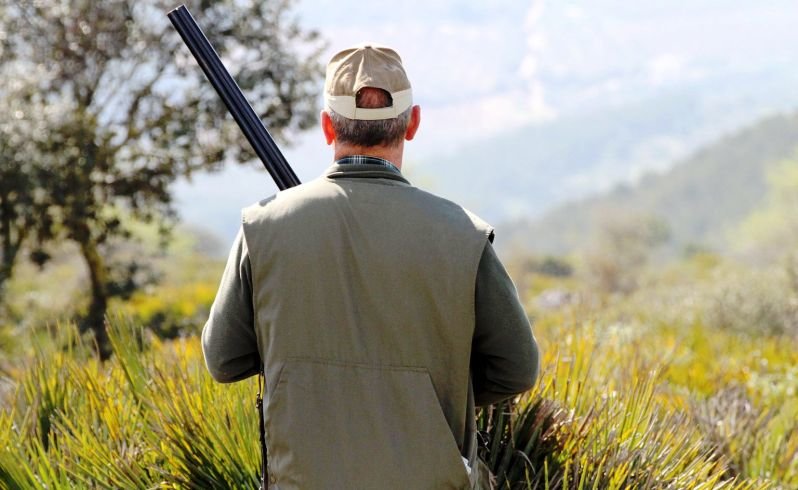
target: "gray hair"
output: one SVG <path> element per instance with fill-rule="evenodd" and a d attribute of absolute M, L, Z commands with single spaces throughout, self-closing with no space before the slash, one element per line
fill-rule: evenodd
<path fill-rule="evenodd" d="M 347 118 L 331 110 L 329 112 L 336 139 L 342 143 L 363 147 L 386 146 L 397 146 L 403 140 L 410 118 L 412 108 L 409 108 L 395 118 L 376 120 L 357 120 Z M 357 107 L 372 108 L 388 107 L 393 103 L 389 94 L 381 89 L 367 88 L 358 92 L 357 97 Z"/>

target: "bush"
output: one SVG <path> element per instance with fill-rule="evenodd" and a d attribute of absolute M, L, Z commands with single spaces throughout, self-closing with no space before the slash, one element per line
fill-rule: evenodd
<path fill-rule="evenodd" d="M 97 361 L 81 343 L 73 326 L 68 329 L 71 333 L 64 345 L 75 345 L 72 349 L 42 351 L 24 367 L 17 381 L 17 400 L 0 412 L 0 488 L 257 488 L 259 457 L 253 386 L 247 383 L 228 386 L 215 383 L 205 371 L 197 339 L 162 344 L 158 339 L 127 323 L 112 322 L 109 330 L 115 354 L 114 359 L 104 364 Z"/>
<path fill-rule="evenodd" d="M 764 271 L 762 272 L 750 272 L 730 277 L 724 281 L 720 281 L 711 294 L 709 304 L 705 312 L 705 322 L 712 327 L 753 335 L 798 336 L 798 294 L 791 290 L 789 283 L 780 271 Z"/>
<path fill-rule="evenodd" d="M 765 393 L 758 384 L 771 385 L 771 375 L 785 380 L 798 361 L 798 354 L 778 337 L 762 336 L 756 340 L 756 351 L 729 331 L 707 332 L 703 327 L 657 328 L 642 324 L 606 326 L 593 311 L 590 321 L 559 311 L 539 321 L 535 331 L 542 348 L 542 374 L 536 388 L 512 403 L 483 411 L 479 423 L 484 443 L 480 451 L 503 489 L 750 489 L 795 488 L 798 484 L 798 405 L 793 396 Z M 0 412 L 0 488 L 256 488 L 258 479 L 259 454 L 254 380 L 230 385 L 215 383 L 205 369 L 198 338 L 191 336 L 166 342 L 131 322 L 111 320 L 109 331 L 115 357 L 103 364 L 82 343 L 73 326 L 61 326 L 30 360 L 13 368 L 14 389 L 6 389 L 6 402 Z"/>
<path fill-rule="evenodd" d="M 163 285 L 135 293 L 130 300 L 119 305 L 115 310 L 116 314 L 129 318 L 135 323 L 146 327 L 159 337 L 163 339 L 172 339 L 181 336 L 193 335 L 199 332 L 207 319 L 216 291 L 215 285 L 204 282 L 197 282 L 176 286 Z"/>

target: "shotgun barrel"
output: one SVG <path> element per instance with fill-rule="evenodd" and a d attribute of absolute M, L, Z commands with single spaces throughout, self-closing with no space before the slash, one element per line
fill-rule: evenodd
<path fill-rule="evenodd" d="M 258 116 L 246 99 L 235 81 L 226 69 L 210 43 L 185 6 L 182 5 L 168 13 L 168 17 L 193 55 L 249 142 L 280 190 L 284 190 L 301 183 Z M 259 420 L 261 455 L 261 489 L 267 488 L 268 472 L 268 457 L 265 436 L 264 414 L 262 408 L 262 395 L 263 373 L 262 368 L 258 376 L 259 387 L 256 399 L 259 415 Z"/>
<path fill-rule="evenodd" d="M 249 142 L 280 190 L 286 189 L 300 184 L 299 180 L 256 113 L 246 99 L 235 81 L 224 66 L 218 55 L 186 7 L 182 5 L 167 14 L 171 22 L 193 55 Z"/>

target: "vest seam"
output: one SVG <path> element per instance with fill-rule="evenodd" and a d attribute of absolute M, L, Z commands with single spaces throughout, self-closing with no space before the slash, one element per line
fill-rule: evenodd
<path fill-rule="evenodd" d="M 325 358 L 320 358 L 305 356 L 286 356 L 284 364 L 290 361 L 299 361 L 314 364 L 327 365 L 343 367 L 350 367 L 374 370 L 389 371 L 405 371 L 420 372 L 429 374 L 429 367 L 411 365 L 389 364 L 375 364 L 360 362 L 345 361 L 341 360 Z"/>

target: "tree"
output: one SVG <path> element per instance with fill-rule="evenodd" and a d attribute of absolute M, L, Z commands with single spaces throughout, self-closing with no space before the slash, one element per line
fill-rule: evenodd
<path fill-rule="evenodd" d="M 104 249 L 111 239 L 130 235 L 120 214 L 146 221 L 159 220 L 167 227 L 174 216 L 169 185 L 178 178 L 202 170 L 216 170 L 226 161 L 247 161 L 253 159 L 247 145 L 164 15 L 172 5 L 162 0 L 39 0 L 4 6 L 0 13 L 0 60 L 4 69 L 0 94 L 12 94 L 11 81 L 28 81 L 19 91 L 29 95 L 15 117 L 27 124 L 11 124 L 30 148 L 31 165 L 24 166 L 4 153 L 1 165 L 14 167 L 14 196 L 31 194 L 35 203 L 17 201 L 8 217 L 3 216 L 3 234 L 15 229 L 11 252 L 30 234 L 41 244 L 63 237 L 77 243 L 89 274 L 91 299 L 82 327 L 93 330 L 102 356 L 109 355 L 104 322 L 109 297 L 114 290 Z M 309 127 L 316 119 L 316 96 L 322 71 L 317 59 L 322 46 L 316 33 L 302 30 L 290 15 L 290 1 L 198 1 L 191 5 L 216 48 L 274 136 L 284 142 L 291 133 Z M 0 206 L 4 213 L 13 201 L 5 193 Z"/>
<path fill-rule="evenodd" d="M 26 136 L 35 131 L 36 122 L 33 115 L 26 119 L 22 117 L 27 106 L 28 95 L 23 90 L 30 85 L 18 79 L 4 85 L 3 91 L 0 95 L 0 107 L 4 108 L 0 116 L 0 259 L 0 300 L 2 300 L 4 284 L 11 277 L 15 263 L 24 242 L 28 239 L 36 209 L 35 176 L 38 172 L 32 167 L 36 164 L 34 143 Z M 6 70 L 2 70 L 3 80 L 10 80 L 5 74 Z"/>

